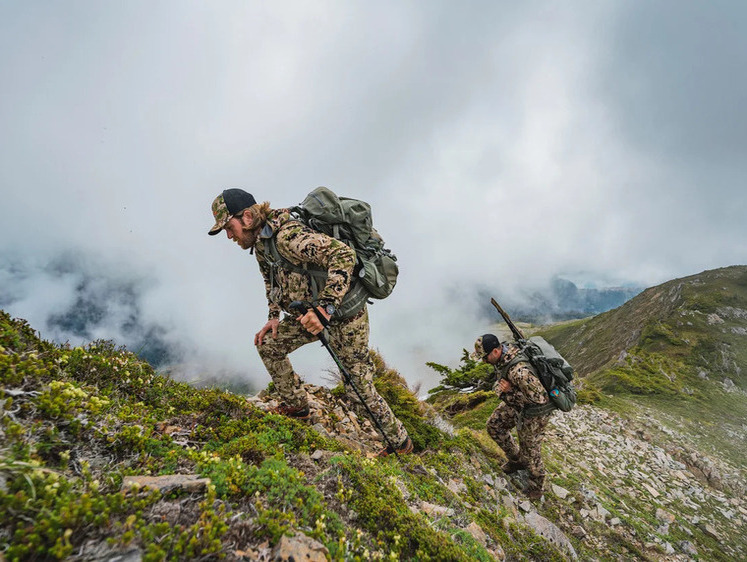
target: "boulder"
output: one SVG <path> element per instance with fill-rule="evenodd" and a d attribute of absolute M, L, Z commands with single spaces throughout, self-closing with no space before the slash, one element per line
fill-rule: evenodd
<path fill-rule="evenodd" d="M 283 562 L 294 562 L 298 561 L 317 562 L 325 562 L 328 560 L 329 552 L 325 546 L 316 540 L 301 533 L 298 533 L 292 537 L 282 536 L 280 540 L 272 552 L 272 561 Z"/>
<path fill-rule="evenodd" d="M 555 525 L 547 519 L 535 512 L 531 512 L 524 515 L 524 522 L 537 533 L 559 549 L 567 554 L 574 560 L 579 559 L 576 552 L 567 536 Z"/>

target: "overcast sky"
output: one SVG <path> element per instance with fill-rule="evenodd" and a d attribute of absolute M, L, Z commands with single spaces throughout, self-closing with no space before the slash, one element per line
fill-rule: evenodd
<path fill-rule="evenodd" d="M 0 300 L 12 314 L 29 319 L 46 337 L 66 337 L 44 327 L 50 313 L 70 306 L 76 273 L 51 275 L 45 265 L 72 252 L 106 277 L 137 279 L 144 316 L 193 352 L 191 359 L 237 368 L 262 386 L 269 380 L 250 341 L 266 319 L 266 305 L 255 259 L 222 237 L 208 237 L 211 200 L 226 187 L 241 187 L 278 207 L 298 203 L 311 188 L 322 185 L 373 204 L 375 224 L 401 262 L 401 279 L 392 297 L 373 306 L 371 344 L 412 383 L 429 381 L 424 361 L 453 362 L 488 327 L 475 317 L 471 289 L 478 283 L 506 293 L 544 285 L 555 274 L 580 283 L 650 285 L 711 268 L 747 263 L 747 74 L 747 3 L 736 1 L 421 2 L 87 1 L 0 0 L 0 264 Z M 297 359 L 307 379 L 317 383 L 325 352 L 314 344 Z M 118 336 L 103 323 L 99 337 Z"/>

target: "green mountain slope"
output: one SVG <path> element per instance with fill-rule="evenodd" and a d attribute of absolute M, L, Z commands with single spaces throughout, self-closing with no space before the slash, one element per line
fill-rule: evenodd
<path fill-rule="evenodd" d="M 452 394 L 434 402 L 451 424 L 415 398 L 399 375 L 375 353 L 376 385 L 413 437 L 417 451 L 400 459 L 376 459 L 370 454 L 381 446 L 369 422 L 334 390 L 307 385 L 314 418 L 307 424 L 266 412 L 273 400 L 271 391 L 252 397 L 174 382 L 125 350 L 100 341 L 78 349 L 41 340 L 30 326 L 0 311 L 0 560 L 113 560 L 258 560 L 281 559 L 333 560 L 734 560 L 747 558 L 747 480 L 743 453 L 747 431 L 743 362 L 745 268 L 727 268 L 652 288 L 616 311 L 584 321 L 548 328 L 546 333 L 583 372 L 584 395 L 596 402 L 553 417 L 543 449 L 549 474 L 543 501 L 533 504 L 524 498 L 525 475 L 507 478 L 499 468 L 505 458 L 485 432 L 485 421 L 499 401 L 492 393 Z"/>
<path fill-rule="evenodd" d="M 591 318 L 564 324 L 542 332 L 551 336 L 558 348 L 573 358 L 574 365 L 579 376 L 585 376 L 617 362 L 624 353 L 632 349 L 649 352 L 661 352 L 686 362 L 688 366 L 700 368 L 721 378 L 728 376 L 742 388 L 747 390 L 747 282 L 747 266 L 733 266 L 678 279 L 647 289 L 618 308 Z"/>
<path fill-rule="evenodd" d="M 505 496 L 496 450 L 479 435 L 465 429 L 454 434 L 441 431 L 426 421 L 425 410 L 396 373 L 377 358 L 377 386 L 411 433 L 418 453 L 401 458 L 373 459 L 363 437 L 366 424 L 350 421 L 356 416 L 325 389 L 311 388 L 315 405 L 326 399 L 319 421 L 312 426 L 258 409 L 259 400 L 216 389 L 197 389 L 162 376 L 132 354 L 107 342 L 94 342 L 85 348 L 60 346 L 39 339 L 32 328 L 0 311 L 0 560 L 47 560 L 71 557 L 88 560 L 209 560 L 303 559 L 310 560 L 492 560 L 496 559 L 563 560 L 564 555 L 516 516 L 516 507 L 500 507 L 499 499 Z"/>
<path fill-rule="evenodd" d="M 540 330 L 576 368 L 589 397 L 599 390 L 606 395 L 601 403 L 618 409 L 650 407 L 662 414 L 662 423 L 670 427 L 687 430 L 691 438 L 709 449 L 727 455 L 738 467 L 747 468 L 747 436 L 745 430 L 747 424 L 747 266 L 732 266 L 674 280 L 646 290 L 620 307 L 595 317 Z"/>

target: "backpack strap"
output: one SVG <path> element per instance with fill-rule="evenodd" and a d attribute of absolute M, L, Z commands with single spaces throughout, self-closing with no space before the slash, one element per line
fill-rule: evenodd
<path fill-rule="evenodd" d="M 530 418 L 537 417 L 549 414 L 553 411 L 557 409 L 557 407 L 553 401 L 549 400 L 547 404 L 527 406 L 521 411 L 521 416 L 525 418 Z"/>
<path fill-rule="evenodd" d="M 315 302 L 317 296 L 327 279 L 327 272 L 319 268 L 300 266 L 295 264 L 283 256 L 277 249 L 276 232 L 271 237 L 264 240 L 265 245 L 268 250 L 266 257 L 270 267 L 270 283 L 272 287 L 276 286 L 275 277 L 275 272 L 278 267 L 288 271 L 308 275 L 310 278 L 312 293 L 312 298 Z"/>
<path fill-rule="evenodd" d="M 275 278 L 275 273 L 277 268 L 296 273 L 303 274 L 309 277 L 312 296 L 312 301 L 316 301 L 318 295 L 323 289 L 328 277 L 327 271 L 318 267 L 299 266 L 284 257 L 277 249 L 276 232 L 272 232 L 270 236 L 263 239 L 267 249 L 266 258 L 270 266 L 270 287 L 278 287 Z M 340 305 L 335 313 L 335 317 L 341 319 L 351 318 L 360 312 L 368 301 L 368 293 L 362 283 L 358 283 L 353 276 L 350 288 L 343 298 Z"/>

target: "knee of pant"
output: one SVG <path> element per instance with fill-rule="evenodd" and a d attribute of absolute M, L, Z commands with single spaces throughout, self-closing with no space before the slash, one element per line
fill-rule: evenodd
<path fill-rule="evenodd" d="M 277 345 L 275 345 L 266 340 L 261 346 L 257 346 L 257 350 L 259 355 L 263 362 L 273 361 L 277 361 L 285 359 L 288 356 L 280 350 Z"/>

